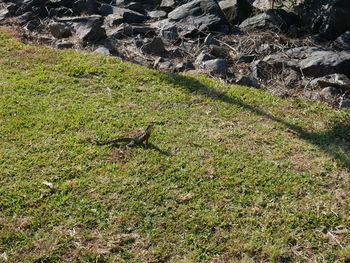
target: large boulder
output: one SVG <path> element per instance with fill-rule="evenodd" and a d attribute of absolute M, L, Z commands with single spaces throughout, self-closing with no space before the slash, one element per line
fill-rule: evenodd
<path fill-rule="evenodd" d="M 332 75 L 328 75 L 318 78 L 314 79 L 308 84 L 314 89 L 321 88 L 332 87 L 344 90 L 345 91 L 350 91 L 350 81 L 348 77 L 346 75 L 342 74 L 330 74 Z"/>
<path fill-rule="evenodd" d="M 224 13 L 229 23 L 236 24 L 240 23 L 244 20 L 248 18 L 252 13 L 254 8 L 253 7 L 247 0 L 225 0 L 218 3 L 221 9 Z"/>
<path fill-rule="evenodd" d="M 264 30 L 269 29 L 274 30 L 278 29 L 279 30 L 288 30 L 289 27 L 298 23 L 297 16 L 284 10 L 280 9 L 270 9 L 265 12 L 247 19 L 240 24 L 240 28 L 247 29 L 251 29 Z"/>
<path fill-rule="evenodd" d="M 304 75 L 312 77 L 319 77 L 331 74 L 337 73 L 344 74 L 350 77 L 350 51 L 346 51 L 338 52 L 334 50 L 328 48 L 312 47 L 301 47 L 297 48 L 290 49 L 282 53 L 279 53 L 265 57 L 263 62 L 266 62 L 279 70 L 283 70 L 283 68 L 287 67 L 296 69 L 302 72 Z"/>
<path fill-rule="evenodd" d="M 175 25 L 183 31 L 183 35 L 197 31 L 198 32 L 202 32 L 208 30 L 216 30 L 223 26 L 228 26 L 227 21 L 223 13 L 218 4 L 215 0 L 194 0 L 178 7 L 174 10 L 168 14 L 168 19 L 160 21 L 160 25 L 166 25 L 170 26 L 171 24 Z"/>
<path fill-rule="evenodd" d="M 337 73 L 341 73 L 350 76 L 350 51 L 348 52 L 344 51 L 340 52 L 328 51 L 321 51 L 319 52 L 314 52 L 311 56 L 304 59 L 299 62 L 299 66 L 302 72 L 306 75 L 314 77 L 318 77 L 330 74 Z"/>
<path fill-rule="evenodd" d="M 102 24 L 103 20 L 101 16 L 97 15 L 91 15 L 93 16 L 77 17 L 55 18 L 57 22 L 60 22 L 65 24 L 74 30 L 77 37 L 83 41 L 95 41 L 106 37 L 106 32 L 104 28 L 102 28 Z"/>
<path fill-rule="evenodd" d="M 301 12 L 301 19 L 304 25 L 311 29 L 313 32 L 318 33 L 322 36 L 328 39 L 334 40 L 339 36 L 350 29 L 350 0 L 309 0 L 307 6 Z"/>

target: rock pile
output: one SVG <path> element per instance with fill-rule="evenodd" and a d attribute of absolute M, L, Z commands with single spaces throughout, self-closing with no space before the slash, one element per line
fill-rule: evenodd
<path fill-rule="evenodd" d="M 61 48 L 87 49 L 105 55 L 116 56 L 129 61 L 171 72 L 200 72 L 223 78 L 229 82 L 259 88 L 269 89 L 282 96 L 302 96 L 314 100 L 319 100 L 342 107 L 349 107 L 350 100 L 350 0 L 311 0 L 302 3 L 293 10 L 277 9 L 258 10 L 255 6 L 263 5 L 261 0 L 72 0 L 2 0 L 0 4 L 0 25 L 15 26 L 21 30 L 23 38 L 30 41 L 37 41 Z"/>

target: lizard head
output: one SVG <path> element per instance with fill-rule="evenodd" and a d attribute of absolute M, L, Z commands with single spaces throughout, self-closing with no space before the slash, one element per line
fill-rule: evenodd
<path fill-rule="evenodd" d="M 154 123 L 150 123 L 147 127 L 146 129 L 146 133 L 148 131 L 152 131 L 154 126 Z"/>

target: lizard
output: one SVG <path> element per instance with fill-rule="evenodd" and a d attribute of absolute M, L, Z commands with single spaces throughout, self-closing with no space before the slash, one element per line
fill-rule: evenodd
<path fill-rule="evenodd" d="M 134 147 L 132 146 L 143 144 L 144 141 L 146 145 L 148 145 L 150 136 L 152 132 L 154 124 L 152 122 L 151 124 L 147 126 L 147 127 L 143 133 L 137 136 L 133 137 L 121 137 L 111 140 L 103 142 L 95 141 L 95 144 L 99 145 L 103 145 L 116 144 L 122 142 L 127 143 L 126 147 Z"/>

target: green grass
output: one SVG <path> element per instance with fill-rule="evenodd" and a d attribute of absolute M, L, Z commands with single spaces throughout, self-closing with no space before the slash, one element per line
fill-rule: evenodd
<path fill-rule="evenodd" d="M 265 92 L 245 87 L 231 86 L 200 76 L 166 74 L 111 58 L 69 50 L 59 51 L 21 44 L 2 31 L 0 37 L 0 261 L 19 262 L 338 262 L 350 261 L 350 225 L 349 182 L 350 160 L 350 111 L 337 111 L 326 106 L 297 100 L 282 99 Z M 92 139 L 105 140 L 143 129 L 151 122 L 157 122 L 149 147 L 139 147 L 128 150 L 94 145 L 88 141 Z M 44 181 L 54 183 L 55 191 L 44 185 Z"/>

